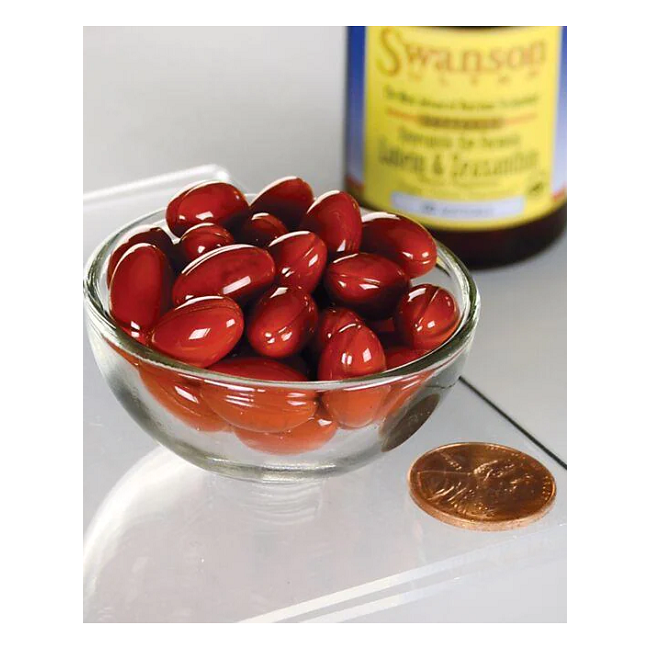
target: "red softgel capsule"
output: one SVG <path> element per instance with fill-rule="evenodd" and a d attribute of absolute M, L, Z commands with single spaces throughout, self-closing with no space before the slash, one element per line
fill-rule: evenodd
<path fill-rule="evenodd" d="M 203 222 L 208 222 L 220 225 L 229 230 L 239 227 L 250 214 L 249 206 L 242 192 L 229 183 L 209 181 L 184 190 L 171 200 L 166 211 L 166 221 L 171 232 L 180 237 L 191 227 Z"/>
<path fill-rule="evenodd" d="M 400 265 L 410 278 L 420 277 L 435 267 L 437 256 L 437 249 L 435 241 L 429 232 L 421 225 L 405 217 L 383 212 L 368 213 L 362 217 L 363 230 L 361 247 L 362 251 L 377 254 L 388 258 Z"/>
<path fill-rule="evenodd" d="M 288 229 L 292 230 L 296 228 L 312 203 L 314 199 L 313 191 L 309 184 L 300 178 L 294 176 L 280 179 L 273 182 L 262 190 L 251 203 L 251 211 L 256 212 L 268 212 L 282 221 Z"/>
<path fill-rule="evenodd" d="M 325 392 L 322 398 L 328 411 L 339 423 L 342 428 L 351 429 L 356 429 L 365 427 L 380 419 L 383 405 L 388 397 L 391 389 L 388 385 L 381 385 L 361 388 L 343 389 Z"/>
<path fill-rule="evenodd" d="M 122 257 L 115 268 L 109 289 L 109 307 L 112 317 L 126 330 L 130 330 L 141 335 L 147 333 L 151 328 L 171 306 L 171 291 L 173 274 L 167 258 L 158 247 L 147 243 L 139 243 L 131 247 Z"/>
<path fill-rule="evenodd" d="M 276 269 L 276 283 L 281 286 L 301 288 L 309 294 L 314 291 L 320 280 L 327 264 L 327 250 L 323 241 L 315 233 L 304 231 L 296 231 L 281 236 L 274 240 L 268 247 L 268 251 L 273 258 Z"/>
<path fill-rule="evenodd" d="M 395 345 L 397 346 L 385 347 L 384 348 L 387 366 L 388 369 L 396 368 L 411 362 L 427 354 L 430 350 L 422 349 L 415 349 L 405 346 Z"/>
<path fill-rule="evenodd" d="M 298 288 L 290 287 L 277 287 L 263 296 L 252 309 L 247 319 L 246 332 L 247 339 L 254 350 L 262 355 L 274 358 L 283 358 L 298 354 L 306 345 L 314 333 L 318 322 L 318 313 L 316 305 L 309 294 Z"/>
<path fill-rule="evenodd" d="M 318 403 L 315 391 L 283 388 L 239 386 L 220 379 L 214 384 L 206 383 L 202 386 L 201 394 L 207 405 L 227 422 L 236 427 L 240 427 L 249 431 L 276 433 L 285 432 L 301 425 L 314 416 Z M 224 359 L 209 368 L 223 374 L 260 380 L 286 382 L 307 382 L 306 376 L 288 365 L 274 359 L 263 357 L 237 357 Z"/>
<path fill-rule="evenodd" d="M 272 241 L 288 232 L 287 228 L 284 223 L 274 216 L 268 213 L 258 213 L 253 215 L 245 221 L 238 234 L 238 242 L 244 243 L 263 248 L 267 247 Z"/>
<path fill-rule="evenodd" d="M 318 368 L 318 380 L 335 380 L 359 377 L 380 372 L 386 369 L 385 355 L 381 344 L 374 332 L 364 325 L 350 324 L 333 335 L 320 356 Z"/>
<path fill-rule="evenodd" d="M 320 355 L 333 336 L 345 327 L 351 324 L 355 324 L 364 325 L 363 320 L 353 311 L 343 307 L 331 307 L 324 310 L 320 313 L 318 325 L 315 333 L 311 341 L 310 346 L 316 355 Z"/>
<path fill-rule="evenodd" d="M 313 203 L 300 223 L 300 229 L 316 233 L 324 242 L 331 257 L 357 252 L 360 248 L 362 233 L 362 225 L 359 207 L 355 199 L 345 192 L 339 191 L 333 191 L 322 195 Z"/>
<path fill-rule="evenodd" d="M 367 253 L 358 253 L 337 259 L 328 266 L 324 275 L 324 286 L 333 302 L 358 312 L 362 317 L 372 320 L 378 320 L 390 317 L 403 294 L 407 291 L 409 280 L 402 268 L 387 258 Z"/>
<path fill-rule="evenodd" d="M 172 233 L 177 234 L 170 226 L 170 221 L 172 221 L 175 225 L 178 217 L 178 208 L 183 198 L 193 189 L 205 183 L 194 183 L 180 190 L 171 200 L 168 204 L 166 210 L 166 221 Z M 185 228 L 180 228 L 185 224 L 179 224 L 179 231 L 183 231 L 192 226 L 189 225 Z"/>
<path fill-rule="evenodd" d="M 430 373 L 424 372 L 417 375 L 408 377 L 390 385 L 390 390 L 377 415 L 377 420 L 382 420 L 397 413 L 409 403 L 422 386 L 427 379 Z"/>
<path fill-rule="evenodd" d="M 265 250 L 245 244 L 235 244 L 222 247 L 205 254 L 188 265 L 177 278 L 172 291 L 173 303 L 179 305 L 194 297 L 221 295 L 230 297 L 241 305 L 258 296 L 271 286 L 275 276 L 275 266 L 272 256 Z"/>
<path fill-rule="evenodd" d="M 431 350 L 441 345 L 451 336 L 458 324 L 460 316 L 456 302 L 453 296 L 443 288 L 429 284 L 423 284 L 413 288 L 403 296 L 397 307 L 394 318 L 397 329 L 403 342 L 410 347 L 425 350 Z"/>
<path fill-rule="evenodd" d="M 272 433 L 264 432 L 252 432 L 241 428 L 235 430 L 237 437 L 249 447 L 261 452 L 276 455 L 292 455 L 309 452 L 320 448 L 328 442 L 335 434 L 338 428 L 337 424 L 324 408 L 320 407 L 314 416 L 302 424 L 285 432 Z"/>
<path fill-rule="evenodd" d="M 137 243 L 148 243 L 158 247 L 168 258 L 171 264 L 174 257 L 174 245 L 170 237 L 165 231 L 158 227 L 143 226 L 130 232 L 126 238 L 118 245 L 110 256 L 107 268 L 107 284 L 110 285 L 113 273 L 118 263 L 127 250 Z"/>
<path fill-rule="evenodd" d="M 164 409 L 168 411 L 171 415 L 197 431 L 206 432 L 212 432 L 223 431 L 229 428 L 225 422 L 203 403 L 200 393 L 200 383 L 181 376 L 172 371 L 151 366 L 146 366 L 139 369 L 141 379 L 149 392 Z"/>
<path fill-rule="evenodd" d="M 221 247 L 233 244 L 235 241 L 230 232 L 221 226 L 212 223 L 204 222 L 190 228 L 183 234 L 178 243 L 178 251 L 184 266 L 188 264 L 206 253 Z"/>
<path fill-rule="evenodd" d="M 216 363 L 230 352 L 241 338 L 244 328 L 244 320 L 242 312 L 236 302 L 229 298 L 220 296 L 193 298 L 192 299 L 166 313 L 152 329 L 149 340 L 150 346 L 158 351 L 182 362 L 204 368 Z"/>

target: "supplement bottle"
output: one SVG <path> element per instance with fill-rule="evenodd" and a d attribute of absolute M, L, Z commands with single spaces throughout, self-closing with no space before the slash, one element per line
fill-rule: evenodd
<path fill-rule="evenodd" d="M 349 27 L 348 38 L 346 158 L 346 188 L 369 209 L 401 213 L 416 219 L 474 268 L 510 263 L 541 251 L 562 233 L 566 224 L 566 46 L 566 27 Z"/>

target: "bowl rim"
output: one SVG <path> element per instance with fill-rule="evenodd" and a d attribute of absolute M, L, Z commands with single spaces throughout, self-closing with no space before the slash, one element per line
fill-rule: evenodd
<path fill-rule="evenodd" d="M 478 322 L 480 311 L 480 296 L 474 280 L 465 266 L 453 252 L 436 239 L 437 253 L 436 267 L 458 282 L 462 296 L 460 325 L 443 345 L 404 365 L 363 377 L 338 380 L 289 382 L 245 378 L 196 367 L 173 359 L 141 344 L 122 330 L 112 319 L 100 296 L 101 282 L 105 282 L 105 271 L 110 255 L 125 236 L 134 228 L 144 225 L 159 226 L 168 231 L 164 223 L 166 208 L 159 208 L 137 218 L 118 228 L 98 245 L 86 262 L 83 281 L 84 303 L 90 322 L 100 333 L 120 350 L 146 363 L 175 373 L 185 378 L 196 379 L 202 382 L 252 387 L 281 388 L 303 391 L 314 391 L 323 392 L 342 388 L 357 389 L 393 382 L 398 379 L 428 371 L 441 370 L 468 348 L 471 343 Z M 150 223 L 154 217 L 161 217 L 156 223 Z M 362 213 L 372 212 L 362 208 Z"/>

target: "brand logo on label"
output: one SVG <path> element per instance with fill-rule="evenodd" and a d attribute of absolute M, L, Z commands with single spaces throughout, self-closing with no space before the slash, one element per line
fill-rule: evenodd
<path fill-rule="evenodd" d="M 385 27 L 380 34 L 381 54 L 376 61 L 379 71 L 390 78 L 406 71 L 412 78 L 420 79 L 428 72 L 435 72 L 479 74 L 501 73 L 522 70 L 536 70 L 546 61 L 546 45 L 544 41 L 538 40 L 510 47 L 497 46 L 487 49 L 453 49 L 435 46 L 407 39 L 402 31 L 393 27 Z"/>

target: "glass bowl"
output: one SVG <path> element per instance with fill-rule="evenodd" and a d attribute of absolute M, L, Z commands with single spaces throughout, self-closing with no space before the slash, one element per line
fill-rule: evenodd
<path fill-rule="evenodd" d="M 415 284 L 427 282 L 447 288 L 457 299 L 462 318 L 454 334 L 441 347 L 414 361 L 394 369 L 358 379 L 285 383 L 239 378 L 193 367 L 159 354 L 132 339 L 115 324 L 109 314 L 106 272 L 110 255 L 122 238 L 138 225 L 157 225 L 166 229 L 163 208 L 135 220 L 104 240 L 87 262 L 84 281 L 87 332 L 99 369 L 118 400 L 148 434 L 178 455 L 202 468 L 238 478 L 273 481 L 287 481 L 341 473 L 366 464 L 403 443 L 421 428 L 459 378 L 470 349 L 479 316 L 480 302 L 477 289 L 466 268 L 451 251 L 439 243 L 437 267 L 425 276 L 416 279 Z"/>

